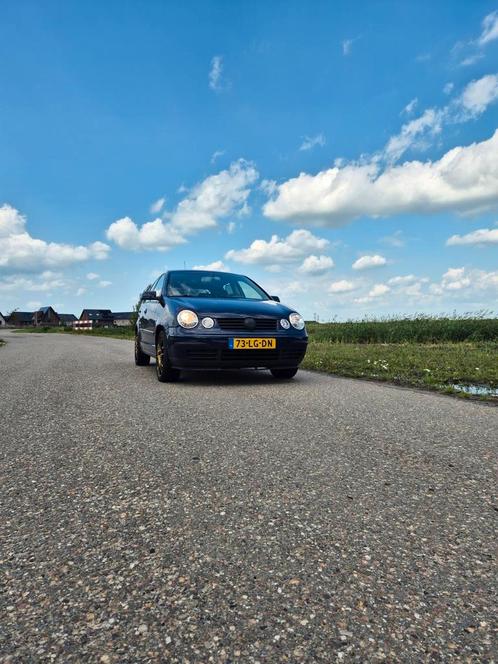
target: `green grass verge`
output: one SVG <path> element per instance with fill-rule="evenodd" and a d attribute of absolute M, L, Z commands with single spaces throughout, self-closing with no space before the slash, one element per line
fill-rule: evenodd
<path fill-rule="evenodd" d="M 453 385 L 473 386 L 483 386 L 496 390 L 498 386 L 498 342 L 452 343 L 424 344 L 416 343 L 394 344 L 353 344 L 318 341 L 312 337 L 302 367 L 348 377 L 386 381 L 402 385 L 433 389 L 440 391 L 460 393 Z"/>
<path fill-rule="evenodd" d="M 481 312 L 476 314 L 468 314 L 460 316 L 437 316 L 417 315 L 409 317 L 403 317 L 327 323 L 323 324 L 313 323 L 307 323 L 307 328 L 311 337 L 317 341 L 324 341 L 350 343 L 428 343 L 476 341 L 498 341 L 498 318 L 491 316 L 490 312 Z"/>

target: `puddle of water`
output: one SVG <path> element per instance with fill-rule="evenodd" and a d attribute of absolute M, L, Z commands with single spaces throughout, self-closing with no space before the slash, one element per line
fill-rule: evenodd
<path fill-rule="evenodd" d="M 483 385 L 473 385 L 457 384 L 453 384 L 452 386 L 456 391 L 464 392 L 468 394 L 477 396 L 494 397 L 498 397 L 498 388 L 493 388 L 489 386 Z"/>

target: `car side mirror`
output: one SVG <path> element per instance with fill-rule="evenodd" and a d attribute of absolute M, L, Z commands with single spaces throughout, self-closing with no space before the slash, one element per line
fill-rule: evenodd
<path fill-rule="evenodd" d="M 159 300 L 159 296 L 158 296 L 156 291 L 154 290 L 147 290 L 142 293 L 141 297 L 142 301 Z"/>
<path fill-rule="evenodd" d="M 280 302 L 280 300 L 279 296 L 273 295 L 272 294 L 271 299 L 277 302 Z"/>

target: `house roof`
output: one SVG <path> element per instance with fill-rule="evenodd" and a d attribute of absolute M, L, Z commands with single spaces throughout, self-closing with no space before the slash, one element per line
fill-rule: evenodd
<path fill-rule="evenodd" d="M 114 319 L 126 320 L 130 320 L 133 316 L 135 312 L 113 312 L 113 315 Z"/>
<path fill-rule="evenodd" d="M 112 319 L 113 317 L 111 310 L 99 309 L 84 309 L 80 315 L 80 319 L 83 319 L 84 315 L 86 315 L 85 317 L 91 320 Z"/>
<path fill-rule="evenodd" d="M 50 306 L 44 306 L 46 307 L 42 307 L 37 311 L 44 314 L 47 313 L 51 308 L 55 314 L 55 310 Z"/>
<path fill-rule="evenodd" d="M 10 319 L 14 321 L 25 322 L 31 322 L 33 317 L 33 312 L 27 312 L 15 311 L 10 315 Z"/>
<path fill-rule="evenodd" d="M 58 314 L 61 321 L 68 322 L 76 321 L 77 319 L 77 317 L 73 314 Z"/>

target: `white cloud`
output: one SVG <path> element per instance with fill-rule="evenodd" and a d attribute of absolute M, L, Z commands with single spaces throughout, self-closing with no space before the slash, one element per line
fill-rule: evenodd
<path fill-rule="evenodd" d="M 235 231 L 236 227 L 236 223 L 234 221 L 230 221 L 227 225 L 227 230 L 229 234 L 231 234 Z"/>
<path fill-rule="evenodd" d="M 346 56 L 350 55 L 352 50 L 352 46 L 354 41 L 353 39 L 346 39 L 342 41 L 342 51 L 344 56 Z"/>
<path fill-rule="evenodd" d="M 28 277 L 21 275 L 9 275 L 0 281 L 0 292 L 16 292 L 21 290 L 33 292 L 50 292 L 54 290 L 66 287 L 66 283 L 63 278 L 61 273 L 56 273 L 49 271 L 45 271 L 33 278 Z"/>
<path fill-rule="evenodd" d="M 465 66 L 473 65 L 484 57 L 484 48 L 491 42 L 498 39 L 498 9 L 484 17 L 482 24 L 482 29 L 481 33 L 477 39 L 466 42 L 459 42 L 452 48 L 452 53 L 459 54 L 463 51 L 468 53 L 460 63 L 460 65 Z"/>
<path fill-rule="evenodd" d="M 100 260 L 107 258 L 110 250 L 109 246 L 99 241 L 86 245 L 73 245 L 46 241 L 34 238 L 26 231 L 26 217 L 20 214 L 18 210 L 6 204 L 0 207 L 0 269 L 14 269 L 34 272 L 45 269 L 59 268 L 93 259 Z"/>
<path fill-rule="evenodd" d="M 427 149 L 432 144 L 434 137 L 440 134 L 444 125 L 450 123 L 461 123 L 474 119 L 484 112 L 490 104 L 498 98 L 498 75 L 486 75 L 480 79 L 471 81 L 465 88 L 461 95 L 442 108 L 428 108 L 418 117 L 404 124 L 398 134 L 390 138 L 382 153 L 377 157 L 392 162 L 397 161 L 409 149 Z M 454 84 L 447 84 L 444 91 L 450 93 Z M 411 110 L 411 105 L 417 100 L 413 100 L 403 111 Z"/>
<path fill-rule="evenodd" d="M 468 245 L 485 245 L 498 244 L 498 229 L 479 229 L 464 235 L 454 235 L 449 238 L 446 243 L 447 246 Z"/>
<path fill-rule="evenodd" d="M 406 105 L 402 111 L 402 114 L 410 115 L 414 110 L 418 103 L 418 98 L 415 97 Z"/>
<path fill-rule="evenodd" d="M 386 294 L 391 291 L 390 287 L 385 284 L 379 283 L 380 284 L 375 284 L 369 292 L 367 297 L 374 298 L 380 297 Z"/>
<path fill-rule="evenodd" d="M 462 119 L 463 121 L 469 117 L 474 118 L 483 113 L 489 105 L 498 99 L 498 74 L 487 75 L 477 80 L 473 80 L 467 85 L 458 101 L 464 112 Z"/>
<path fill-rule="evenodd" d="M 441 211 L 450 210 L 464 214 L 498 208 L 498 129 L 490 139 L 467 146 L 453 148 L 436 161 L 411 161 L 381 169 L 378 163 L 352 164 L 341 167 L 337 166 L 313 175 L 303 173 L 277 186 L 276 195 L 265 204 L 263 210 L 267 217 L 296 223 L 303 222 L 324 226 L 337 227 L 361 216 L 388 217 L 397 214 L 433 214 Z"/>
<path fill-rule="evenodd" d="M 354 270 L 362 270 L 380 267 L 385 266 L 387 262 L 386 258 L 380 255 L 376 254 L 377 255 L 366 255 L 362 256 L 358 259 L 351 265 Z"/>
<path fill-rule="evenodd" d="M 462 267 L 458 268 L 451 268 L 447 270 L 439 284 L 432 284 L 431 291 L 436 294 L 441 294 L 446 291 L 453 292 L 460 292 L 465 291 L 468 293 L 477 293 L 489 290 L 498 292 L 498 271 L 492 271 L 488 272 L 483 270 Z"/>
<path fill-rule="evenodd" d="M 100 288 L 104 288 L 108 287 L 112 285 L 112 282 L 107 280 L 101 280 L 98 285 L 99 285 Z"/>
<path fill-rule="evenodd" d="M 322 132 L 312 137 L 305 136 L 303 141 L 299 148 L 300 151 L 308 151 L 312 149 L 316 146 L 324 147 L 326 141 L 325 137 Z"/>
<path fill-rule="evenodd" d="M 184 238 L 174 226 L 170 223 L 165 223 L 161 218 L 144 224 L 139 228 L 132 219 L 127 216 L 112 223 L 106 231 L 106 237 L 123 249 L 130 250 L 146 249 L 164 251 L 187 241 Z"/>
<path fill-rule="evenodd" d="M 305 258 L 302 264 L 299 268 L 299 271 L 305 274 L 316 275 L 323 274 L 330 269 L 334 267 L 334 261 L 329 256 L 323 255 L 318 256 L 314 255 L 310 255 Z"/>
<path fill-rule="evenodd" d="M 494 40 L 498 39 L 498 9 L 488 15 L 483 19 L 482 26 L 482 32 L 479 38 L 478 42 L 480 46 L 484 46 L 490 42 Z"/>
<path fill-rule="evenodd" d="M 222 56 L 216 55 L 211 59 L 211 65 L 208 77 L 209 81 L 209 86 L 212 90 L 216 91 L 220 91 L 222 87 L 223 59 Z"/>
<path fill-rule="evenodd" d="M 170 218 L 171 223 L 182 233 L 190 233 L 217 225 L 217 220 L 239 211 L 244 208 L 250 193 L 250 188 L 260 176 L 252 163 L 241 159 L 232 163 L 229 168 L 214 175 L 209 176 L 190 191 L 187 197 L 180 202 Z"/>
<path fill-rule="evenodd" d="M 284 263 L 295 262 L 303 258 L 311 252 L 325 249 L 329 243 L 328 240 L 314 236 L 310 231 L 303 229 L 294 231 L 283 240 L 276 235 L 272 235 L 270 241 L 260 240 L 254 240 L 248 248 L 240 250 L 231 250 L 227 252 L 225 257 L 246 264 L 256 264 L 271 265 L 275 263 Z"/>
<path fill-rule="evenodd" d="M 358 287 L 352 281 L 344 280 L 339 280 L 331 283 L 328 289 L 328 292 L 334 294 L 340 294 L 350 292 L 356 289 Z"/>
<path fill-rule="evenodd" d="M 19 235 L 25 232 L 26 221 L 26 217 L 23 215 L 16 209 L 7 204 L 5 204 L 0 207 L 0 238 L 4 237 L 8 237 L 12 235 Z"/>
<path fill-rule="evenodd" d="M 146 249 L 163 251 L 186 242 L 187 235 L 209 228 L 215 227 L 220 219 L 245 211 L 252 184 L 257 180 L 259 174 L 252 164 L 241 159 L 232 163 L 230 167 L 206 178 L 188 191 L 188 195 L 179 203 L 174 211 L 165 215 L 167 222 L 159 218 L 140 227 L 127 216 L 112 223 L 107 230 L 107 237 L 123 249 L 133 250 Z"/>
<path fill-rule="evenodd" d="M 452 82 L 447 82 L 443 88 L 443 90 L 444 94 L 449 95 L 453 91 L 454 87 L 454 83 Z"/>
<path fill-rule="evenodd" d="M 87 273 L 86 278 L 89 280 L 94 280 L 98 279 L 100 275 L 96 273 L 92 272 L 88 272 L 90 273 Z"/>
<path fill-rule="evenodd" d="M 226 265 L 220 260 L 212 262 L 206 265 L 198 265 L 193 267 L 194 270 L 221 271 L 224 272 L 229 271 Z"/>
<path fill-rule="evenodd" d="M 485 56 L 481 53 L 475 53 L 464 58 L 460 63 L 461 66 L 470 66 L 474 64 L 483 58 Z"/>
<path fill-rule="evenodd" d="M 277 191 L 278 187 L 276 181 L 272 180 L 264 179 L 261 182 L 259 187 L 266 195 L 271 196 Z"/>
<path fill-rule="evenodd" d="M 153 214 L 158 214 L 162 209 L 163 208 L 166 201 L 165 197 L 161 197 L 153 203 L 150 207 L 150 213 Z"/>
<path fill-rule="evenodd" d="M 210 163 L 214 165 L 218 158 L 224 155 L 226 151 L 222 150 L 216 150 L 212 155 L 210 162 Z"/>
<path fill-rule="evenodd" d="M 400 276 L 393 277 L 388 280 L 388 284 L 396 286 L 401 285 L 406 285 L 414 282 L 418 279 L 415 275 L 411 274 L 410 275 Z"/>
<path fill-rule="evenodd" d="M 87 289 L 83 287 L 79 287 L 76 291 L 75 294 L 78 298 L 79 297 L 83 295 L 87 292 Z"/>
<path fill-rule="evenodd" d="M 441 132 L 443 120 L 443 112 L 437 109 L 431 109 L 424 110 L 424 112 L 421 116 L 403 125 L 399 134 L 390 138 L 384 150 L 385 157 L 390 161 L 395 161 L 399 159 L 405 151 L 410 148 L 423 146 L 421 137 L 433 136 Z"/>

